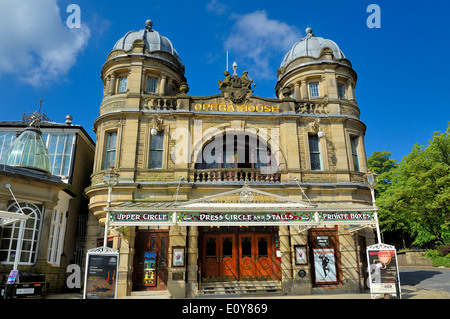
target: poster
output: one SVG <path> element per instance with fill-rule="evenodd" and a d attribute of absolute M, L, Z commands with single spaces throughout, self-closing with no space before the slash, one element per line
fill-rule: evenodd
<path fill-rule="evenodd" d="M 336 263 L 335 258 L 334 249 L 328 248 L 330 249 L 314 249 L 313 252 L 314 259 L 315 277 L 315 283 L 337 283 Z"/>
<path fill-rule="evenodd" d="M 173 247 L 173 259 L 172 266 L 175 267 L 184 267 L 185 265 L 185 251 L 184 247 L 180 246 L 176 246 L 178 247 Z"/>
<path fill-rule="evenodd" d="M 307 259 L 306 246 L 302 245 L 297 245 L 294 247 L 295 253 L 295 261 L 297 265 L 300 265 L 307 264 Z"/>
<path fill-rule="evenodd" d="M 11 270 L 10 274 L 9 275 L 7 280 L 7 284 L 14 284 L 16 281 L 16 279 L 19 283 L 18 270 Z"/>
<path fill-rule="evenodd" d="M 144 253 L 144 285 L 147 286 L 156 286 L 156 252 L 154 251 L 147 251 L 145 252 Z"/>
<path fill-rule="evenodd" d="M 372 294 L 387 293 L 392 294 L 396 294 L 396 276 L 398 279 L 398 270 L 396 254 L 396 249 L 373 249 L 367 248 L 367 254 L 369 266 L 369 285 Z"/>
<path fill-rule="evenodd" d="M 92 253 L 88 252 L 87 259 L 85 279 L 84 298 L 87 299 L 116 299 L 117 278 L 118 264 L 119 253 Z"/>

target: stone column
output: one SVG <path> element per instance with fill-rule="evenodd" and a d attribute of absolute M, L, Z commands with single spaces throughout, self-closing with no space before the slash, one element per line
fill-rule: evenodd
<path fill-rule="evenodd" d="M 187 235 L 185 226 L 179 226 L 175 225 L 170 227 L 169 233 L 170 237 L 169 242 L 170 243 L 169 248 L 167 261 L 168 265 L 168 276 L 167 287 L 170 292 L 174 298 L 184 298 L 186 295 L 186 283 L 185 279 L 186 273 L 186 262 L 184 267 L 172 267 L 172 260 L 173 259 L 172 252 L 172 247 L 176 246 L 180 246 L 185 247 L 185 254 L 186 252 L 186 239 Z"/>
<path fill-rule="evenodd" d="M 353 84 L 351 80 L 348 80 L 347 83 L 347 96 L 348 100 L 353 101 L 355 100 L 353 88 Z"/>
<path fill-rule="evenodd" d="M 301 98 L 300 91 L 300 83 L 296 82 L 294 85 L 294 98 L 297 100 Z"/>
<path fill-rule="evenodd" d="M 292 292 L 295 294 L 301 294 L 303 295 L 312 293 L 312 283 L 311 264 L 313 261 L 309 260 L 308 234 L 308 230 L 301 230 L 299 226 L 290 226 L 291 240 L 292 258 L 291 262 L 293 271 L 293 288 Z M 306 258 L 309 262 L 307 264 L 297 265 L 296 260 L 296 255 L 295 246 L 297 245 L 301 245 L 305 247 Z M 304 274 L 304 277 L 299 276 Z"/>
<path fill-rule="evenodd" d="M 111 95 L 115 94 L 116 79 L 116 75 L 114 72 L 112 75 L 111 73 L 110 80 L 109 91 L 109 95 Z"/>
<path fill-rule="evenodd" d="M 134 227 L 123 227 L 124 231 L 119 232 L 119 239 L 117 243 L 119 252 L 119 260 L 117 282 L 117 299 L 122 299 L 126 296 L 131 295 L 132 287 L 133 283 L 132 281 L 133 263 L 135 248 L 134 250 L 135 236 L 136 232 Z"/>
<path fill-rule="evenodd" d="M 52 203 L 45 203 L 43 209 L 41 219 L 41 230 L 39 236 L 39 242 L 37 259 L 36 263 L 39 268 L 47 265 L 47 254 L 49 238 L 50 233 L 53 210 L 56 205 Z M 43 270 L 38 270 L 41 271 Z"/>
<path fill-rule="evenodd" d="M 307 82 L 306 80 L 302 80 L 301 83 L 301 99 L 308 99 Z"/>
<path fill-rule="evenodd" d="M 279 226 L 280 247 L 281 257 L 281 271 L 283 288 L 285 292 L 292 292 L 292 274 L 291 257 L 290 238 L 289 226 Z"/>
<path fill-rule="evenodd" d="M 159 94 L 163 96 L 165 95 L 166 85 L 166 75 L 162 75 L 161 78 L 161 80 L 159 90 Z"/>
<path fill-rule="evenodd" d="M 320 90 L 319 88 L 320 96 L 323 97 L 328 97 L 328 87 L 327 80 L 325 75 L 322 75 L 321 80 L 319 84 Z"/>
<path fill-rule="evenodd" d="M 106 78 L 105 84 L 104 95 L 103 95 L 104 97 L 108 95 L 109 95 L 110 91 L 110 86 L 111 78 L 112 77 L 108 76 Z"/>
<path fill-rule="evenodd" d="M 199 269 L 198 264 L 198 256 L 199 252 L 198 249 L 198 245 L 199 235 L 198 226 L 189 226 L 188 236 L 187 259 L 187 286 L 186 297 L 191 298 L 195 297 L 198 293 L 198 273 Z"/>

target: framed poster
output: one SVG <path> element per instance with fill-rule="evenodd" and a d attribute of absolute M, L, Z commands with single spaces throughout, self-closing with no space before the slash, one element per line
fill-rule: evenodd
<path fill-rule="evenodd" d="M 314 262 L 315 276 L 315 282 L 321 284 L 330 283 L 334 284 L 338 282 L 336 270 L 336 263 L 334 249 L 332 248 L 327 248 L 325 249 L 313 249 Z"/>
<path fill-rule="evenodd" d="M 175 246 L 173 247 L 172 248 L 172 267 L 184 267 L 185 265 L 185 247 L 183 246 Z"/>
<path fill-rule="evenodd" d="M 294 246 L 295 256 L 295 261 L 296 265 L 303 265 L 307 264 L 307 260 L 306 245 L 296 245 Z"/>
<path fill-rule="evenodd" d="M 396 279 L 399 281 L 398 265 L 396 251 L 395 247 L 386 245 L 384 247 L 380 247 L 377 245 L 367 247 L 367 256 L 369 267 L 369 286 L 372 294 L 397 294 L 396 287 Z M 400 283 L 399 285 L 398 284 L 400 290 Z"/>
<path fill-rule="evenodd" d="M 88 251 L 87 256 L 84 291 L 84 299 L 115 299 L 117 291 L 117 278 L 119 254 L 117 250 L 111 249 L 108 248 L 104 253 L 102 248 L 97 248 Z"/>

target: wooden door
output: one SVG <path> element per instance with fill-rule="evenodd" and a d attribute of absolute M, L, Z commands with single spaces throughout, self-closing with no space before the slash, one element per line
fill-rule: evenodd
<path fill-rule="evenodd" d="M 203 277 L 218 277 L 220 269 L 219 268 L 219 260 L 218 241 L 219 239 L 217 235 L 205 235 L 203 242 L 203 258 L 202 273 Z"/>
<path fill-rule="evenodd" d="M 256 276 L 261 277 L 272 277 L 272 254 L 271 243 L 270 238 L 271 238 L 270 234 L 255 234 L 255 256 Z"/>
<path fill-rule="evenodd" d="M 135 242 L 134 268 L 133 273 L 133 290 L 160 290 L 167 289 L 168 269 L 168 257 L 169 235 L 168 230 L 161 231 L 138 231 L 136 235 Z M 149 284 L 144 282 L 145 270 L 144 272 L 145 260 L 145 254 L 151 252 L 155 252 L 156 259 L 155 262 L 155 283 Z"/>
<path fill-rule="evenodd" d="M 239 271 L 240 277 L 272 277 L 272 251 L 271 247 L 270 234 L 258 234 L 249 233 L 245 234 L 239 234 Z"/>
<path fill-rule="evenodd" d="M 222 234 L 218 236 L 220 237 L 219 246 L 219 250 L 220 276 L 223 277 L 232 279 L 233 278 L 237 279 L 236 255 L 235 238 L 236 238 L 235 234 Z"/>
<path fill-rule="evenodd" d="M 239 234 L 239 273 L 240 277 L 254 277 L 256 274 L 256 267 L 254 257 L 254 234 L 248 233 L 250 234 Z"/>

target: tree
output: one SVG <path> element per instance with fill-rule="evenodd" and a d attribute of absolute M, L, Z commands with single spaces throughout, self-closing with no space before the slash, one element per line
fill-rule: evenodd
<path fill-rule="evenodd" d="M 450 243 L 450 139 L 450 125 L 444 133 L 436 132 L 426 148 L 417 144 L 413 147 L 412 152 L 401 161 L 398 166 L 380 174 L 384 181 L 389 181 L 378 195 L 377 204 L 380 208 L 379 214 L 381 226 L 386 230 L 401 230 L 410 234 L 414 239 L 413 244 L 424 245 L 429 244 L 440 245 Z"/>
<path fill-rule="evenodd" d="M 375 151 L 368 159 L 368 166 L 371 170 L 373 172 L 377 174 L 379 183 L 377 186 L 377 193 L 383 193 L 390 184 L 389 175 L 388 173 L 393 169 L 397 167 L 397 161 L 394 159 L 390 159 L 391 153 L 386 151 Z"/>

